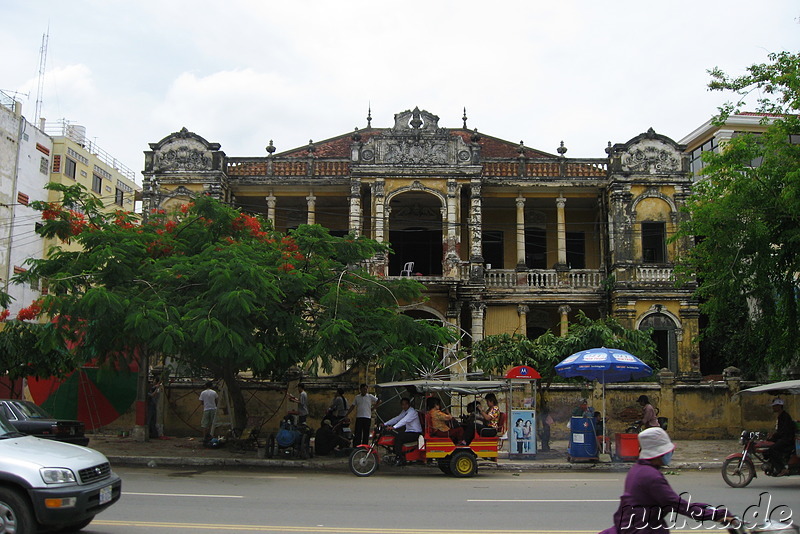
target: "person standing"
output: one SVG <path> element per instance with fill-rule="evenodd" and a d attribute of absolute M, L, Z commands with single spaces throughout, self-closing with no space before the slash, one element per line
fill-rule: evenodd
<path fill-rule="evenodd" d="M 344 390 L 341 388 L 337 388 L 336 394 L 328 410 L 330 420 L 332 425 L 336 425 L 340 421 L 348 414 L 348 404 L 346 399 L 344 396 Z"/>
<path fill-rule="evenodd" d="M 771 404 L 773 412 L 777 415 L 775 431 L 769 435 L 769 440 L 775 442 L 767 450 L 765 456 L 769 461 L 776 476 L 784 476 L 789 473 L 785 466 L 785 460 L 789 455 L 795 446 L 795 441 L 796 427 L 792 418 L 784 408 L 784 401 L 779 398 L 775 398 Z"/>
<path fill-rule="evenodd" d="M 205 385 L 205 390 L 200 393 L 199 400 L 203 410 L 201 425 L 203 436 L 205 442 L 210 441 L 212 437 L 211 433 L 217 410 L 217 403 L 218 395 L 213 386 L 213 381 L 208 381 Z"/>
<path fill-rule="evenodd" d="M 380 404 L 380 400 L 375 396 L 368 393 L 367 384 L 363 383 L 360 386 L 360 393 L 355 396 L 353 403 L 348 410 L 346 416 L 356 409 L 356 416 L 354 430 L 354 446 L 368 443 L 370 431 L 372 414 L 372 409 Z"/>
<path fill-rule="evenodd" d="M 161 381 L 157 376 L 154 376 L 150 387 L 148 391 L 147 402 L 147 421 L 149 432 L 149 438 L 154 439 L 159 437 L 158 420 L 158 409 L 163 388 Z"/>
<path fill-rule="evenodd" d="M 649 398 L 645 395 L 640 395 L 636 402 L 642 407 L 642 417 L 640 421 L 642 429 L 657 427 L 660 427 L 654 408 L 650 403 Z"/>
<path fill-rule="evenodd" d="M 298 416 L 298 424 L 302 425 L 305 424 L 309 413 L 308 406 L 308 397 L 306 392 L 304 383 L 300 382 L 297 387 L 300 394 L 296 397 L 293 395 L 289 396 L 290 400 L 297 403 L 297 410 L 288 413 Z"/>

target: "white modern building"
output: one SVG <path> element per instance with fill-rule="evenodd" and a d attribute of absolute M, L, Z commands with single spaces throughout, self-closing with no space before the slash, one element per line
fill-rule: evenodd
<path fill-rule="evenodd" d="M 0 282 L 2 289 L 15 299 L 9 307 L 12 318 L 19 309 L 27 306 L 41 295 L 38 281 L 31 284 L 15 284 L 10 281 L 15 273 L 25 269 L 25 261 L 30 258 L 41 258 L 44 252 L 43 239 L 34 232 L 41 215 L 29 206 L 32 201 L 47 200 L 48 192 L 43 187 L 50 181 L 50 166 L 53 148 L 53 140 L 22 115 L 22 104 L 5 93 L 0 92 Z"/>

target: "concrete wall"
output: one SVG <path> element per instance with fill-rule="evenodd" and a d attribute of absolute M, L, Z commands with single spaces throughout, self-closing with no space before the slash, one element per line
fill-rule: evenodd
<path fill-rule="evenodd" d="M 766 431 L 774 428 L 775 418 L 770 405 L 773 395 L 765 394 L 733 396 L 741 389 L 757 384 L 742 384 L 735 376 L 724 381 L 693 384 L 675 384 L 671 374 L 662 372 L 658 382 L 609 384 L 605 388 L 605 413 L 608 435 L 624 431 L 629 424 L 640 416 L 641 410 L 636 401 L 639 395 L 646 394 L 661 415 L 669 418 L 669 433 L 675 439 L 734 439 L 743 429 Z M 168 436 L 200 436 L 199 424 L 201 415 L 198 397 L 203 388 L 203 381 L 170 383 L 165 390 L 163 412 L 164 430 Z M 552 428 L 552 439 L 568 439 L 567 423 L 573 409 L 581 398 L 588 398 L 591 406 L 598 411 L 603 411 L 602 386 L 589 382 L 582 384 L 553 384 L 547 393 L 548 404 L 556 423 Z M 275 430 L 286 412 L 296 406 L 288 400 L 286 383 L 247 381 L 243 386 L 250 416 L 265 418 L 264 431 Z M 317 428 L 333 398 L 337 387 L 343 388 L 350 404 L 364 375 L 350 372 L 335 377 L 304 380 L 309 397 L 310 425 Z M 393 391 L 374 391 L 371 387 L 370 392 L 376 393 L 386 402 L 380 411 L 384 419 L 393 416 L 399 408 L 398 395 Z M 132 410 L 107 427 L 105 431 L 129 430 L 133 424 Z M 785 408 L 796 420 L 800 419 L 800 396 L 784 396 Z M 297 394 L 296 380 L 288 383 L 288 391 Z M 499 396 L 501 407 L 505 407 L 505 397 Z M 222 410 L 219 418 L 226 420 Z"/>

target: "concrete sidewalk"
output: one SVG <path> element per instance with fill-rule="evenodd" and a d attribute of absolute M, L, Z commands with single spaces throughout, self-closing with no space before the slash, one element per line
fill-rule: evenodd
<path fill-rule="evenodd" d="M 347 457 L 316 456 L 307 460 L 287 458 L 258 458 L 255 451 L 237 451 L 227 446 L 216 449 L 205 448 L 198 438 L 175 438 L 157 439 L 145 442 L 137 442 L 129 437 L 96 434 L 90 436 L 89 446 L 105 454 L 114 466 L 185 467 L 227 468 L 246 467 L 306 468 L 324 470 L 347 470 Z M 568 443 L 564 441 L 551 442 L 551 451 L 539 452 L 533 460 L 509 459 L 506 452 L 502 452 L 496 465 L 496 469 L 518 471 L 561 470 L 608 471 L 627 471 L 632 462 L 613 462 L 608 455 L 595 462 L 569 462 L 567 456 Z M 720 469 L 724 458 L 729 454 L 740 451 L 737 439 L 724 440 L 675 440 L 676 448 L 670 469 Z"/>

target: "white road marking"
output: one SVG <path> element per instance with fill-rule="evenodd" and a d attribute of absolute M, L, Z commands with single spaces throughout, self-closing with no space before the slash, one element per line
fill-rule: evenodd
<path fill-rule="evenodd" d="M 148 496 L 171 497 L 181 497 L 204 498 L 222 498 L 241 499 L 245 496 L 235 495 L 223 495 L 201 494 L 189 494 L 167 493 L 148 493 L 130 492 L 124 491 L 122 495 Z"/>
<path fill-rule="evenodd" d="M 578 500 L 574 499 L 467 499 L 466 502 L 495 503 L 500 503 L 504 502 L 509 503 L 558 503 L 562 502 L 569 503 L 582 502 L 580 503 L 591 502 L 617 502 L 620 500 L 618 499 L 582 499 Z"/>

